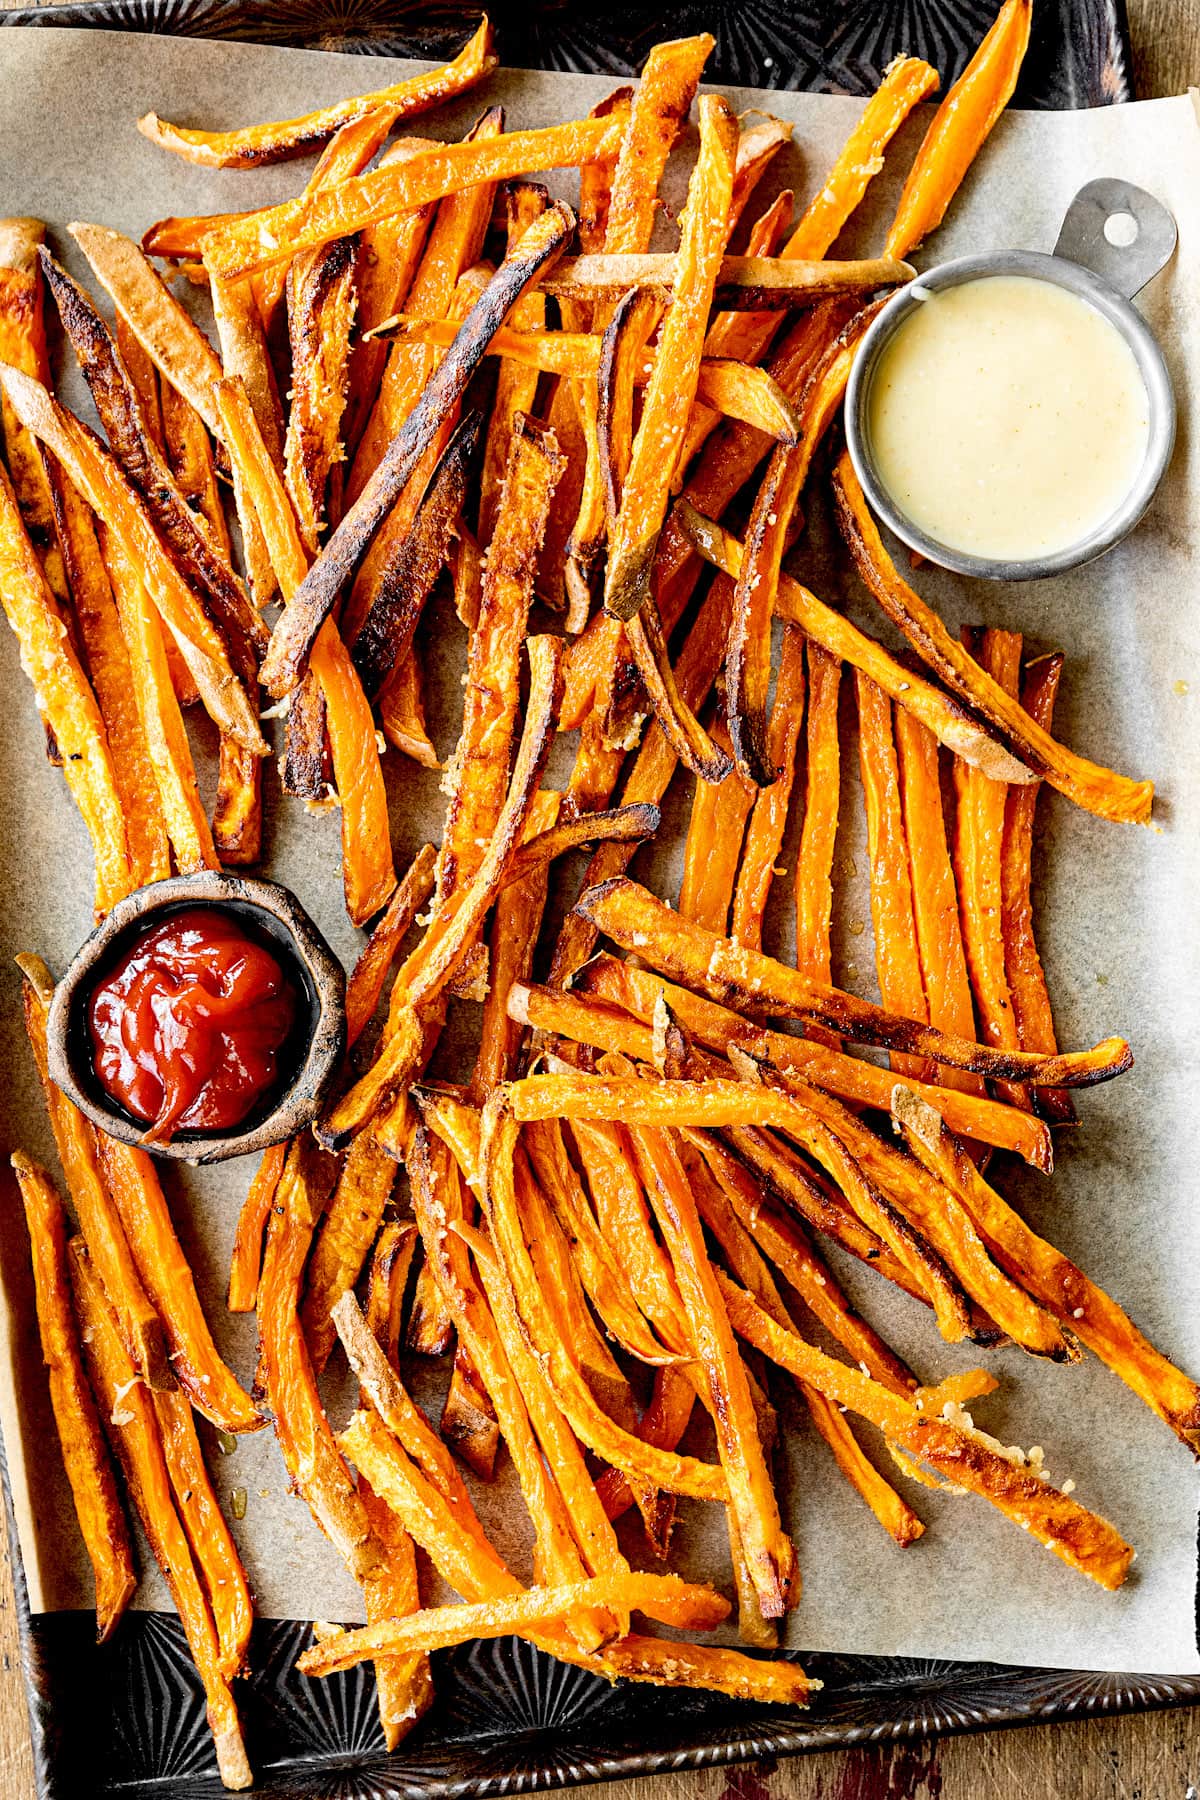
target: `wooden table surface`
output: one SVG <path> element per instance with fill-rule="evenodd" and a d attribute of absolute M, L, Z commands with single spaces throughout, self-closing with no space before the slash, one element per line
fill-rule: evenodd
<path fill-rule="evenodd" d="M 1200 1800 L 1200 1709 L 1185 1708 L 1128 1718 L 1029 1728 L 762 1762 L 731 1769 L 681 1773 L 610 1784 L 590 1791 L 603 1800 Z M 1175 94 L 1200 83 L 1200 0 L 1128 0 L 1136 91 L 1143 98 Z M 12 1589 L 11 1563 L 6 1540 L 0 1544 L 0 1800 L 36 1800 Z M 26 0 L 0 0 L 1 9 Z"/>

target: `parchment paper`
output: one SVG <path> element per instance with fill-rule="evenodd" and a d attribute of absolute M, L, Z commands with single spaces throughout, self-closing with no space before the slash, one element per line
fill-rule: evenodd
<path fill-rule="evenodd" d="M 1186 98 L 1077 114 L 1011 114 L 1003 119 L 923 263 L 993 246 L 1051 247 L 1068 200 L 1087 179 L 1113 173 L 1143 184 L 1174 209 L 1181 230 L 1178 257 L 1142 300 L 1168 355 L 1180 402 L 1179 448 L 1161 494 L 1133 541 L 1078 575 L 1018 588 L 973 584 L 924 568 L 916 579 L 953 627 L 968 620 L 1010 626 L 1069 657 L 1056 730 L 1095 757 L 1158 782 L 1155 831 L 1102 824 L 1052 794 L 1043 803 L 1037 873 L 1039 931 L 1063 1043 L 1077 1046 L 1118 1030 L 1132 1039 L 1138 1065 L 1118 1083 L 1080 1098 L 1081 1128 L 1064 1142 L 1054 1178 L 1005 1169 L 1001 1184 L 1034 1221 L 1123 1301 L 1153 1340 L 1184 1366 L 1200 1370 L 1196 1213 L 1200 1141 L 1195 1045 L 1200 764 L 1194 551 L 1200 517 L 1191 423 L 1200 366 L 1200 160 L 1192 106 Z M 796 1405 L 783 1403 L 788 1459 L 781 1491 L 804 1573 L 804 1597 L 787 1630 L 792 1648 L 1160 1672 L 1195 1671 L 1196 1479 L 1187 1451 L 1095 1360 L 1061 1370 L 1008 1351 L 993 1358 L 1002 1390 L 974 1408 L 978 1421 L 1008 1442 L 1043 1443 L 1053 1478 L 1074 1478 L 1080 1498 L 1114 1520 L 1140 1553 L 1123 1592 L 1108 1596 L 1035 1547 L 979 1500 L 911 1491 L 929 1532 L 915 1548 L 896 1550 L 841 1479 Z M 299 191 L 306 163 L 246 174 L 204 172 L 152 148 L 133 128 L 141 111 L 216 126 L 289 115 L 395 78 L 388 64 L 352 57 L 88 31 L 0 32 L 0 210 L 48 219 L 56 252 L 85 280 L 64 223 L 92 218 L 138 235 L 155 216 L 258 205 Z M 53 1154 L 20 1024 L 13 952 L 32 947 L 60 969 L 90 926 L 90 848 L 59 775 L 46 766 L 32 700 L 10 634 L 0 631 L 0 867 L 0 1061 L 7 1086 L 0 1146 Z M 6 1190 L 0 1248 L 9 1303 L 1 1416 L 34 1609 L 90 1605 L 90 1583 L 66 1492 L 37 1357 L 20 1207 Z M 212 1459 L 223 1494 L 245 1490 L 246 1516 L 234 1526 L 262 1612 L 269 1616 L 362 1618 L 359 1594 L 287 1485 L 271 1436 L 265 1432 Z M 254 1360 L 254 1321 L 227 1316 L 222 1298 L 235 1219 L 252 1170 L 237 1162 L 203 1174 L 167 1169 L 166 1180 L 221 1345 L 247 1383 Z M 339 897 L 337 819 L 271 800 L 267 871 L 293 886 L 347 963 L 357 948 Z M 874 994 L 856 748 L 845 741 L 836 974 L 849 986 Z M 512 125 L 539 125 L 584 112 L 613 84 L 599 78 L 507 72 L 436 118 L 434 133 L 456 138 L 487 102 L 503 100 Z M 786 182 L 806 198 L 860 110 L 851 99 L 737 91 L 734 105 L 770 109 L 796 122 L 796 145 L 764 183 L 763 197 Z M 871 1320 L 928 1381 L 974 1360 L 938 1340 L 926 1311 L 863 1270 L 837 1266 Z M 451 751 L 460 715 L 463 632 L 445 611 L 428 628 L 431 728 L 443 756 Z M 811 585 L 887 638 L 889 630 L 847 572 L 817 503 L 796 561 Z M 441 825 L 437 780 L 388 753 L 398 867 Z M 724 1584 L 728 1577 L 724 1530 L 714 1510 L 684 1505 L 676 1539 L 684 1568 Z M 873 249 L 924 122 L 912 121 L 845 247 Z M 639 865 L 673 899 L 691 781 L 676 781 L 661 837 Z M 480 1501 L 506 1552 L 523 1564 L 529 1529 L 507 1480 Z M 768 947 L 790 948 L 786 881 L 768 929 Z M 690 147 L 668 174 L 669 208 L 681 200 Z M 167 1604 L 146 1556 L 142 1604 Z M 72 405 L 92 416 L 73 366 L 65 384 Z M 432 1404 L 437 1382 L 414 1362 L 407 1372 Z M 468 1041 L 477 1021 L 463 1006 L 451 1040 Z M 202 731 L 204 779 L 211 779 L 211 741 Z M 554 767 L 570 769 L 571 741 Z"/>

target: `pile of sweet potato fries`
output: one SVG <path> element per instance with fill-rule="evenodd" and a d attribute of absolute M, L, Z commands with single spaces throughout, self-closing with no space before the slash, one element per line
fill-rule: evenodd
<path fill-rule="evenodd" d="M 300 1668 L 317 1677 L 373 1660 L 386 1742 L 394 1747 L 432 1703 L 431 1650 L 509 1632 L 597 1673 L 803 1705 L 811 1685 L 795 1663 L 633 1630 L 631 1613 L 693 1633 L 730 1612 L 718 1591 L 629 1565 L 635 1545 L 666 1557 L 679 1494 L 724 1507 L 742 1639 L 769 1650 L 801 1584 L 773 1487 L 774 1381 L 792 1378 L 843 1476 L 899 1546 L 924 1531 L 895 1474 L 978 1495 L 1103 1588 L 1121 1584 L 1132 1553 L 1113 1527 L 973 1424 L 963 1405 L 996 1385 L 982 1370 L 925 1387 L 851 1305 L 816 1243 L 823 1236 L 931 1309 L 940 1336 L 1073 1362 L 1092 1350 L 1193 1450 L 1200 1448 L 1200 1392 L 1084 1273 L 1030 1228 L 988 1179 L 1004 1155 L 1050 1170 L 1053 1126 L 1074 1121 L 1071 1092 L 1130 1067 L 1124 1040 L 1060 1052 L 1032 928 L 1030 864 L 1040 784 L 1109 820 L 1146 822 L 1153 790 L 1069 751 L 1050 734 L 1061 656 L 1032 657 L 1009 630 L 953 638 L 889 556 L 835 433 L 863 330 L 945 212 L 1014 87 L 1030 29 L 1030 0 L 1007 0 L 966 72 L 932 115 L 878 259 L 828 260 L 902 125 L 939 76 L 914 57 L 894 63 L 797 223 L 790 192 L 757 211 L 755 187 L 791 127 L 699 97 L 698 151 L 673 254 L 651 252 L 660 177 L 689 116 L 712 40 L 669 42 L 588 117 L 528 132 L 491 108 L 460 144 L 390 133 L 487 77 L 496 62 L 486 21 L 453 64 L 300 119 L 217 133 L 140 121 L 161 148 L 212 168 L 249 168 L 325 145 L 296 200 L 239 214 L 160 220 L 139 245 L 98 223 L 69 227 L 116 319 L 51 256 L 36 220 L 0 222 L 0 591 L 58 763 L 94 840 L 97 911 L 170 872 L 253 862 L 262 854 L 263 696 L 281 719 L 283 792 L 340 811 L 345 907 L 370 933 L 349 982 L 346 1076 L 315 1131 L 265 1153 L 237 1226 L 227 1304 L 257 1314 L 261 1356 L 252 1400 L 216 1350 L 152 1159 L 96 1132 L 45 1076 L 49 970 L 25 956 L 25 1010 L 72 1214 L 27 1156 L 12 1158 L 24 1197 L 51 1394 L 106 1638 L 135 1590 L 127 1501 L 169 1583 L 202 1679 L 224 1782 L 250 1785 L 233 1688 L 251 1638 L 252 1596 L 202 1458 L 193 1412 L 227 1434 L 273 1426 L 292 1483 L 364 1591 L 365 1629 L 320 1626 Z M 385 783 L 439 759 L 424 724 L 422 612 L 446 581 L 468 638 L 461 735 L 445 775 L 445 829 L 396 880 Z M 839 701 L 856 704 L 880 1005 L 833 986 L 831 924 L 840 781 Z M 784 572 L 809 488 L 828 481 L 852 565 L 915 656 L 898 655 Z M 490 1481 L 504 1443 L 533 1527 L 532 1582 L 508 1568 L 478 1518 L 459 1465 Z M 693 786 L 683 882 L 674 906 L 626 874 L 678 772 Z M 47 294 L 91 391 L 104 439 L 52 396 L 45 328 Z M 460 1086 L 427 1075 L 454 999 L 483 1001 L 475 1072 Z M 762 934 L 790 814 L 798 820 L 793 964 L 766 954 Z M 437 1431 L 402 1384 L 401 1352 L 453 1359 Z M 597 846 L 560 931 L 544 930 L 552 861 L 584 844 Z M 221 734 L 216 804 L 202 804 L 184 717 L 201 706 Z M 316 1384 L 339 1345 L 360 1385 L 359 1409 L 339 1431 Z M 417 1545 L 462 1603 L 422 1608 Z M 579 734 L 565 790 L 542 783 L 559 733 Z M 529 178 L 562 167 L 579 171 L 577 211 Z M 179 301 L 188 284 L 208 292 L 215 342 Z M 614 1528 L 634 1508 L 645 1537 Z"/>

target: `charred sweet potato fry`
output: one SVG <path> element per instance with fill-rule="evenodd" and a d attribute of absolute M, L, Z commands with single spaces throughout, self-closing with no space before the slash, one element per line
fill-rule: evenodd
<path fill-rule="evenodd" d="M 404 1294 L 419 1239 L 415 1225 L 408 1221 L 389 1219 L 382 1225 L 372 1253 L 368 1272 L 364 1314 L 368 1328 L 394 1369 L 397 1362 L 402 1321 Z"/>
<path fill-rule="evenodd" d="M 38 253 L 46 231 L 41 221 L 25 218 L 0 219 L 0 360 L 48 386 L 50 378 Z M 0 440 L 8 473 L 24 524 L 51 591 L 59 603 L 69 598 L 61 551 L 56 537 L 52 495 L 43 456 L 34 438 L 15 416 L 7 399 L 0 395 Z"/>
<path fill-rule="evenodd" d="M 375 1238 L 396 1177 L 396 1165 L 368 1134 L 362 1134 L 350 1147 L 331 1199 L 321 1219 L 307 1271 L 301 1317 L 310 1360 L 317 1375 L 323 1370 L 335 1341 L 335 1326 L 331 1315 L 338 1300 L 355 1286 Z"/>
<path fill-rule="evenodd" d="M 929 1018 L 918 947 L 908 853 L 901 805 L 898 766 L 890 701 L 860 670 L 856 675 L 861 771 L 865 801 L 875 962 L 882 1004 L 892 1011 L 927 1023 Z M 935 1071 L 928 1059 L 892 1054 L 891 1064 L 897 1072 L 917 1080 L 932 1081 Z"/>
<path fill-rule="evenodd" d="M 291 352 L 291 400 L 284 450 L 285 481 L 307 551 L 315 557 L 324 521 L 326 489 L 332 469 L 342 458 L 341 423 L 347 392 L 350 342 L 357 304 L 355 273 L 357 246 L 353 238 L 339 238 L 294 263 L 288 277 L 288 321 Z"/>
<path fill-rule="evenodd" d="M 897 706 L 894 721 L 906 840 L 908 845 L 914 918 L 929 1022 L 939 1029 L 973 1037 L 975 1021 L 959 916 L 958 896 L 948 848 L 941 790 L 938 744 L 932 733 L 910 711 Z M 987 1091 L 980 1077 L 939 1065 L 935 1077 L 939 1084 L 981 1096 Z"/>
<path fill-rule="evenodd" d="M 36 1067 L 71 1203 L 97 1272 L 117 1316 L 126 1350 L 144 1379 L 154 1386 L 174 1387 L 162 1320 L 145 1291 L 117 1211 L 100 1172 L 94 1128 L 50 1080 L 47 1066 L 46 1021 L 54 983 L 47 966 L 37 957 L 25 955 L 18 960 L 23 976 L 23 1004 L 25 1028 Z"/>
<path fill-rule="evenodd" d="M 469 89 L 492 72 L 497 63 L 489 21 L 486 17 L 453 62 L 372 93 L 361 95 L 296 119 L 217 132 L 174 126 L 150 112 L 137 121 L 139 130 L 154 143 L 207 168 L 251 168 L 301 154 L 342 127 L 372 112 L 386 110 L 394 120 L 415 116 Z"/>
<path fill-rule="evenodd" d="M 1151 1345 L 1116 1302 L 1095 1285 L 1076 1265 L 1036 1234 L 989 1185 L 934 1110 L 898 1086 L 892 1105 L 914 1155 L 957 1195 L 998 1260 L 1070 1332 L 1111 1368 L 1194 1452 L 1200 1439 L 1200 1388 Z"/>
<path fill-rule="evenodd" d="M 964 950 L 981 1040 L 1002 1048 L 1018 1048 L 1021 1042 L 1008 988 L 1002 920 L 1001 871 L 1007 787 L 957 763 L 953 771 L 956 797 L 953 856 Z M 982 668 L 1012 698 L 1018 695 L 1022 640 L 1018 633 L 988 630 L 979 644 L 970 636 Z M 1011 1104 L 1032 1105 L 1029 1094 L 1001 1085 L 997 1093 Z"/>
<path fill-rule="evenodd" d="M 197 1296 L 190 1267 L 178 1241 L 154 1163 L 143 1151 L 100 1135 L 97 1141 L 102 1176 L 119 1214 L 142 1281 L 163 1322 L 170 1347 L 171 1365 L 190 1402 L 220 1430 L 234 1434 L 260 1429 L 265 1422 L 218 1353 Z"/>
<path fill-rule="evenodd" d="M 30 1239 L 39 1334 L 63 1463 L 70 1484 L 77 1518 L 94 1576 L 98 1642 L 109 1639 L 132 1597 L 137 1580 L 127 1523 L 85 1368 L 78 1327 L 72 1303 L 63 1207 L 46 1172 L 19 1151 L 11 1159 L 20 1187 Z"/>
<path fill-rule="evenodd" d="M 124 1347 L 108 1297 L 82 1243 L 72 1242 L 72 1278 L 90 1375 L 103 1414 L 110 1422 L 111 1440 L 123 1466 L 127 1485 L 152 1550 L 168 1584 L 204 1687 L 208 1717 L 223 1785 L 239 1790 L 251 1787 L 252 1777 L 246 1756 L 236 1706 L 224 1672 L 213 1613 L 202 1588 L 194 1556 L 176 1507 L 153 1398 L 142 1386 Z"/>
<path fill-rule="evenodd" d="M 735 1045 L 758 1062 L 769 1063 L 853 1104 L 888 1109 L 892 1084 L 889 1072 L 815 1040 L 768 1030 L 737 1013 L 627 963 L 602 955 L 591 962 L 575 986 L 629 1011 L 648 1024 L 660 993 L 694 1041 L 724 1053 Z M 957 1094 L 946 1088 L 922 1088 L 918 1090 L 966 1135 L 1015 1151 L 1033 1166 L 1048 1172 L 1052 1163 L 1049 1131 L 1017 1110 L 974 1095 Z M 550 1006 L 577 1006 L 580 998 L 565 995 L 551 1003 L 547 991 L 532 989 L 524 1003 L 532 1024 L 561 1030 L 568 1035 L 589 1029 L 586 1017 L 567 1024 L 568 1014 L 557 1015 L 552 1028 Z"/>
<path fill-rule="evenodd" d="M 1126 1041 L 1110 1037 L 1091 1050 L 1040 1059 L 1036 1053 L 1004 1052 L 953 1037 L 833 989 L 759 953 L 736 946 L 680 918 L 646 890 L 622 877 L 585 891 L 576 907 L 591 924 L 628 950 L 635 950 L 662 972 L 677 975 L 724 1004 L 732 999 L 751 1014 L 802 1018 L 856 1041 L 922 1055 L 995 1078 L 1067 1086 L 1088 1086 L 1126 1071 L 1133 1059 Z"/>
<path fill-rule="evenodd" d="M 971 705 L 1031 770 L 1088 812 L 1121 822 L 1148 823 L 1153 799 L 1153 783 L 1121 776 L 1099 766 L 1060 745 L 1011 698 L 949 633 L 941 620 L 900 575 L 884 547 L 848 457 L 844 454 L 837 466 L 834 483 L 839 522 L 859 574 L 877 602 L 925 662 L 954 693 Z"/>
<path fill-rule="evenodd" d="M 801 261 L 787 258 L 724 255 L 717 262 L 710 303 L 718 308 L 785 311 L 808 306 L 830 296 L 867 294 L 876 288 L 899 285 L 912 278 L 914 271 L 907 263 L 887 258 L 840 261 Z M 676 255 L 661 253 L 615 255 L 607 254 L 564 259 L 542 282 L 546 292 L 571 302 L 614 300 L 636 284 L 653 285 L 668 299 L 682 280 Z M 730 226 L 726 213 L 726 236 Z"/>
<path fill-rule="evenodd" d="M 627 621 L 644 606 L 684 424 L 694 396 L 709 312 L 728 225 L 736 147 L 736 124 L 724 103 L 707 95 L 700 104 L 701 149 L 689 190 L 689 202 L 681 221 L 681 239 L 671 303 L 663 324 L 654 373 L 647 388 L 619 512 L 612 529 L 605 585 L 605 608 L 613 616 Z"/>
<path fill-rule="evenodd" d="M 982 1434 L 920 1413 L 914 1403 L 884 1389 L 857 1370 L 832 1360 L 771 1320 L 742 1289 L 719 1272 L 717 1276 L 733 1327 L 763 1352 L 843 1405 L 874 1422 L 892 1445 L 994 1505 L 1069 1565 L 1104 1587 L 1117 1588 L 1123 1581 L 1133 1552 L 1111 1525 L 1038 1476 L 1029 1463 L 1012 1459 Z"/>
<path fill-rule="evenodd" d="M 1032 0 L 1007 0 L 958 82 L 950 89 L 934 117 L 906 181 L 885 246 L 886 254 L 906 256 L 940 223 L 972 161 L 1013 94 L 1028 43 L 1032 17 Z"/>
<path fill-rule="evenodd" d="M 1001 875 L 1002 926 L 1008 987 L 1022 1047 L 1028 1049 L 1057 1050 L 1057 1038 L 1045 978 L 1034 935 L 1030 886 L 1033 837 L 1038 789 L 1017 790 L 1008 795 L 1005 815 Z M 1057 655 L 1040 658 L 1026 666 L 1021 689 L 1022 705 L 1036 723 L 1049 730 L 1064 658 Z M 1069 1095 L 1056 1090 L 1037 1091 L 1036 1102 L 1043 1114 L 1054 1123 L 1072 1123 L 1077 1115 Z"/>
<path fill-rule="evenodd" d="M 764 919 L 786 827 L 805 708 L 804 635 L 796 626 L 785 624 L 767 747 L 768 759 L 780 771 L 776 782 L 756 793 L 738 871 L 730 930 L 733 941 L 761 949 Z"/>
<path fill-rule="evenodd" d="M 559 253 L 573 222 L 573 215 L 559 202 L 537 220 L 497 272 L 465 320 L 458 337 L 361 494 L 332 535 L 277 625 L 262 673 L 263 684 L 278 698 L 290 690 L 302 673 L 315 637 L 373 534 L 422 458 L 443 416 L 457 404 L 492 332 L 547 261 Z"/>
<path fill-rule="evenodd" d="M 135 885 L 121 795 L 104 722 L 94 695 L 70 643 L 59 609 L 31 544 L 7 475 L 0 467 L 0 599 L 19 645 L 22 664 L 31 679 L 39 712 L 48 721 L 63 756 L 63 772 L 92 840 L 95 860 L 97 913 L 104 913 Z"/>
<path fill-rule="evenodd" d="M 445 145 L 397 166 L 389 166 L 342 183 L 337 190 L 292 201 L 222 225 L 211 234 L 206 245 L 206 263 L 222 278 L 251 272 L 328 241 L 485 181 L 495 182 L 558 167 L 573 167 L 605 154 L 624 129 L 623 117 L 577 120 L 543 129 L 502 134 L 488 140 Z"/>
<path fill-rule="evenodd" d="M 395 885 L 385 791 L 371 711 L 347 651 L 331 620 L 319 626 L 313 649 L 313 670 L 326 700 L 326 719 L 342 817 L 343 879 L 347 910 L 356 924 L 367 920 L 385 903 Z M 286 601 L 284 619 L 289 616 L 308 565 L 294 515 L 278 473 L 270 461 L 244 390 L 235 382 L 219 385 L 217 400 L 232 461 L 240 467 Z"/>

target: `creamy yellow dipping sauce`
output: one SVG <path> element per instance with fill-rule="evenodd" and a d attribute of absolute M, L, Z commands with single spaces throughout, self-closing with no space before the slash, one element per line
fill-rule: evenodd
<path fill-rule="evenodd" d="M 1149 399 L 1133 353 L 1115 326 L 1083 300 L 1055 284 L 1024 276 L 990 276 L 932 292 L 897 327 L 873 371 L 867 402 L 867 426 L 876 473 L 901 512 L 936 541 L 967 554 L 1013 561 L 1033 560 L 1074 546 L 1114 513 L 1131 489 L 1145 457 L 1149 433 Z"/>

